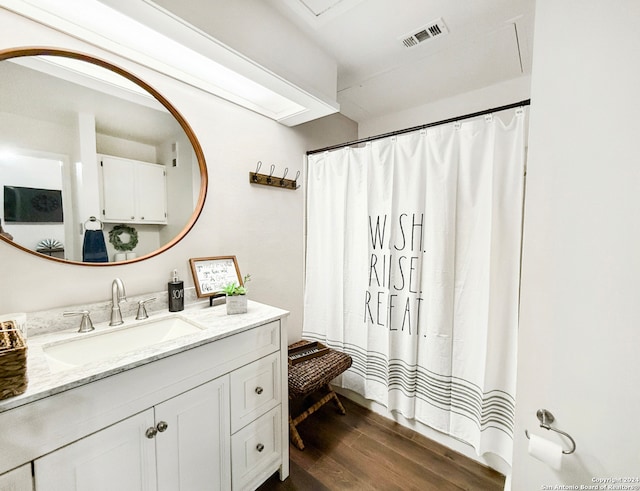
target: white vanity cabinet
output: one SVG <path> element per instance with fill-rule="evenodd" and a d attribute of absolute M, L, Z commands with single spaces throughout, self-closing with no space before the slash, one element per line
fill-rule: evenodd
<path fill-rule="evenodd" d="M 231 399 L 231 424 L 232 480 L 234 489 L 253 489 L 262 483 L 265 471 L 273 467 L 280 457 L 282 451 L 281 424 L 281 390 L 280 353 L 275 353 L 230 373 Z"/>
<path fill-rule="evenodd" d="M 30 464 L 25 464 L 16 469 L 0 474 L 0 491 L 33 491 L 33 482 Z"/>
<path fill-rule="evenodd" d="M 166 173 L 164 166 L 145 162 L 103 155 L 99 155 L 100 168 L 102 220 L 106 222 L 152 224 L 167 224 L 167 206 Z"/>
<path fill-rule="evenodd" d="M 141 490 L 229 490 L 231 486 L 229 470 L 229 449 L 228 376 L 224 376 L 173 398 L 145 411 L 97 432 L 35 461 L 36 490 L 41 491 Z"/>
<path fill-rule="evenodd" d="M 29 470 L 33 461 L 35 491 L 111 491 L 115 489 L 165 491 L 217 490 L 254 490 L 277 470 L 283 480 L 289 473 L 287 436 L 286 337 L 283 318 L 272 320 L 273 316 L 266 322 L 234 333 L 216 340 L 198 344 L 125 370 L 115 370 L 109 375 L 0 413 L 0 473 L 26 464 Z M 224 321 L 237 322 L 237 316 L 223 316 Z"/>
<path fill-rule="evenodd" d="M 157 489 L 156 474 L 155 449 L 153 440 L 147 439 L 144 435 L 146 428 L 153 425 L 154 419 L 153 410 L 150 409 L 106 428 L 34 461 L 36 490 L 40 491 L 121 490 L 155 491 Z"/>
<path fill-rule="evenodd" d="M 154 438 L 156 444 L 158 491 L 191 490 L 231 490 L 229 439 L 228 376 L 224 376 L 162 403 L 155 408 L 155 427 L 147 427 L 147 432 L 157 431 Z"/>

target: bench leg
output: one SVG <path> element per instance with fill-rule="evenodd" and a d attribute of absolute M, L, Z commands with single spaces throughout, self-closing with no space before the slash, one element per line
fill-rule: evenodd
<path fill-rule="evenodd" d="M 290 435 L 293 442 L 299 450 L 304 450 L 304 444 L 301 438 L 291 417 L 290 415 L 289 417 L 289 421 Z"/>
<path fill-rule="evenodd" d="M 296 428 L 297 425 L 319 409 L 325 404 L 331 400 L 333 400 L 341 414 L 346 415 L 346 410 L 333 390 L 328 383 L 325 387 L 329 392 L 318 401 L 294 419 L 289 416 L 290 435 L 293 442 L 300 450 L 304 450 L 304 444 Z"/>
<path fill-rule="evenodd" d="M 339 399 L 337 395 L 329 385 L 326 386 L 327 390 L 328 389 L 331 396 L 337 408 L 342 415 L 346 415 L 346 411 L 344 407 Z"/>

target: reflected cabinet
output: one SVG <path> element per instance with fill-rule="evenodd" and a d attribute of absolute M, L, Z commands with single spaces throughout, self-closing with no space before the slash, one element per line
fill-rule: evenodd
<path fill-rule="evenodd" d="M 167 217 L 166 172 L 164 166 L 150 163 L 104 155 L 100 155 L 101 195 L 102 221 L 109 223 L 167 224 Z"/>

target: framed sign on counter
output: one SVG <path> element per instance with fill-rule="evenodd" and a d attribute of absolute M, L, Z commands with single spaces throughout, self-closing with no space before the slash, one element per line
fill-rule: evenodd
<path fill-rule="evenodd" d="M 224 296 L 223 288 L 230 283 L 236 283 L 243 287 L 243 282 L 235 256 L 217 256 L 213 257 L 191 258 L 189 261 L 193 277 L 197 295 L 199 298 L 210 297 L 210 303 L 212 303 L 213 297 Z"/>

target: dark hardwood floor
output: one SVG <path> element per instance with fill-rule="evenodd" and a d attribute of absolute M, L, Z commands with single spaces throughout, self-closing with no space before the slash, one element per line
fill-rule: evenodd
<path fill-rule="evenodd" d="M 452 490 L 491 491 L 502 491 L 504 487 L 504 476 L 467 458 L 400 425 L 340 397 L 348 413 L 344 416 L 339 414 L 332 403 L 325 404 L 322 408 L 299 425 L 298 429 L 306 447 L 302 452 L 290 444 L 290 477 L 281 483 L 276 473 L 258 491 L 284 490 L 289 491 L 355 490 L 442 491 Z"/>

